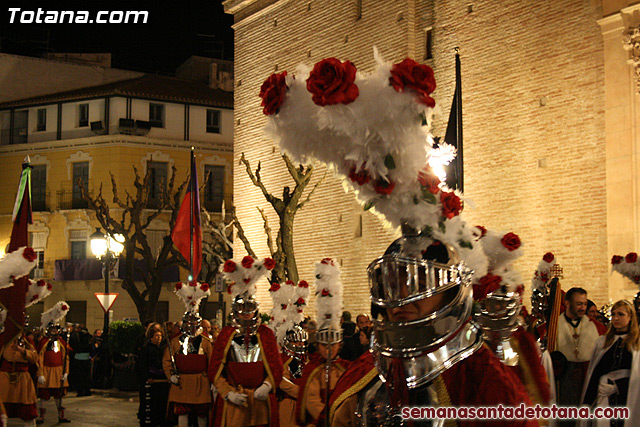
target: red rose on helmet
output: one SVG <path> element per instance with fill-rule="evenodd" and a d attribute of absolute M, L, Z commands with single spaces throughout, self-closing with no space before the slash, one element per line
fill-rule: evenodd
<path fill-rule="evenodd" d="M 323 288 L 321 292 L 321 296 L 324 297 L 331 297 L 330 291 L 326 288 Z"/>
<path fill-rule="evenodd" d="M 23 252 L 23 256 L 27 261 L 32 262 L 36 259 L 36 255 L 35 251 L 31 248 L 30 247 L 26 247 Z"/>
<path fill-rule="evenodd" d="M 281 285 L 279 283 L 275 282 L 273 283 L 272 283 L 269 290 L 270 292 L 274 292 L 278 291 L 281 287 Z"/>
<path fill-rule="evenodd" d="M 421 170 L 418 174 L 418 179 L 419 183 L 431 193 L 436 195 L 440 189 L 439 186 L 441 182 L 439 178 L 434 174 L 430 166 L 427 166 Z"/>
<path fill-rule="evenodd" d="M 543 257 L 543 261 L 548 262 L 546 263 L 551 263 L 554 259 L 555 258 L 553 253 L 549 252 L 547 252 Z"/>
<path fill-rule="evenodd" d="M 306 303 L 304 299 L 305 298 L 299 297 L 295 304 L 295 305 L 299 307 L 302 305 L 305 305 Z"/>
<path fill-rule="evenodd" d="M 450 219 L 460 214 L 462 210 L 462 203 L 459 197 L 455 193 L 451 192 L 441 192 L 440 199 L 442 206 L 442 215 L 446 218 Z"/>
<path fill-rule="evenodd" d="M 381 194 L 387 195 L 391 194 L 395 186 L 395 183 L 381 178 L 374 182 L 373 187 L 376 192 L 376 193 Z"/>
<path fill-rule="evenodd" d="M 281 304 L 281 308 L 282 310 L 286 310 L 288 306 L 287 304 Z"/>
<path fill-rule="evenodd" d="M 370 181 L 370 177 L 367 170 L 363 167 L 360 171 L 356 172 L 356 168 L 357 167 L 353 166 L 350 171 L 348 177 L 350 180 L 360 185 L 361 186 L 369 182 Z"/>
<path fill-rule="evenodd" d="M 262 99 L 263 113 L 266 115 L 271 115 L 277 113 L 281 105 L 284 103 L 288 88 L 286 84 L 286 71 L 278 74 L 271 74 L 263 84 L 262 84 L 259 95 Z"/>
<path fill-rule="evenodd" d="M 637 253 L 633 252 L 629 253 L 625 256 L 626 263 L 632 263 L 636 262 L 638 257 Z"/>
<path fill-rule="evenodd" d="M 618 255 L 614 255 L 611 260 L 611 264 L 620 264 L 624 258 L 623 257 Z"/>
<path fill-rule="evenodd" d="M 209 289 L 209 284 L 205 283 L 201 284 L 200 288 L 203 292 L 207 292 Z"/>
<path fill-rule="evenodd" d="M 285 283 L 288 285 L 295 286 L 295 283 L 291 280 L 287 280 Z"/>
<path fill-rule="evenodd" d="M 510 251 L 512 251 L 516 250 L 521 246 L 521 242 L 518 235 L 514 234 L 516 233 L 508 232 L 510 233 L 507 233 L 502 237 L 501 242 L 504 247 Z"/>
<path fill-rule="evenodd" d="M 272 270 L 275 266 L 275 262 L 272 258 L 268 257 L 264 259 L 264 267 L 268 270 Z"/>
<path fill-rule="evenodd" d="M 236 269 L 236 263 L 232 260 L 228 260 L 224 263 L 223 270 L 223 271 L 229 273 L 233 273 Z"/>
<path fill-rule="evenodd" d="M 417 93 L 418 97 L 418 102 L 429 107 L 435 107 L 435 100 L 429 96 L 436 88 L 436 84 L 433 70 L 429 66 L 418 63 L 412 59 L 407 58 L 398 64 L 394 64 L 391 70 L 391 76 L 388 80 L 397 92 L 404 92 L 406 88 L 411 89 Z"/>
<path fill-rule="evenodd" d="M 46 285 L 46 282 L 44 280 L 40 279 L 41 280 L 38 280 L 36 284 L 41 287 Z"/>
<path fill-rule="evenodd" d="M 242 259 L 241 264 L 244 268 L 248 269 L 251 268 L 254 262 L 254 258 L 248 255 Z"/>
<path fill-rule="evenodd" d="M 316 63 L 307 80 L 307 89 L 312 95 L 312 101 L 317 105 L 322 106 L 340 104 L 348 104 L 354 101 L 358 97 L 359 93 L 358 85 L 354 84 L 356 73 L 356 67 L 349 61 L 342 62 L 335 58 L 328 58 Z"/>
<path fill-rule="evenodd" d="M 39 295 L 33 295 L 30 300 L 32 302 L 38 299 L 39 297 Z"/>
<path fill-rule="evenodd" d="M 180 290 L 182 287 L 182 283 L 176 283 L 175 285 L 175 289 L 178 290 Z"/>
<path fill-rule="evenodd" d="M 230 294 L 232 293 L 232 284 L 228 284 L 230 285 L 227 285 L 227 293 Z"/>
<path fill-rule="evenodd" d="M 481 226 L 476 226 L 474 227 L 478 230 L 479 234 L 475 234 L 478 236 L 478 240 L 479 239 L 483 237 L 487 234 L 487 230 L 485 227 Z"/>
<path fill-rule="evenodd" d="M 321 260 L 321 264 L 332 265 L 334 265 L 334 263 L 333 259 L 329 258 L 325 258 Z"/>
<path fill-rule="evenodd" d="M 481 278 L 478 284 L 473 284 L 473 300 L 479 301 L 487 297 L 487 295 L 501 287 L 502 277 L 495 275 L 489 273 Z"/>
<path fill-rule="evenodd" d="M 193 280 L 189 282 L 188 285 L 192 287 L 196 287 L 197 283 L 195 280 Z"/>
<path fill-rule="evenodd" d="M 52 286 L 51 283 L 48 283 L 46 284 L 47 290 L 51 291 L 52 290 Z"/>
<path fill-rule="evenodd" d="M 298 285 L 299 287 L 304 288 L 308 288 L 309 286 L 308 282 L 307 282 L 303 280 L 301 280 Z"/>

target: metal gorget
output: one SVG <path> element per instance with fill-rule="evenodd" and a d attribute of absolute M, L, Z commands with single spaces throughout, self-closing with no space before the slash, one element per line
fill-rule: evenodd
<path fill-rule="evenodd" d="M 55 353 L 58 353 L 60 350 L 60 348 L 58 340 L 56 338 L 55 340 L 51 339 L 47 344 L 46 351 L 51 351 Z"/>
<path fill-rule="evenodd" d="M 359 425 L 369 427 L 399 427 L 407 425 L 407 421 L 402 419 L 400 408 L 394 408 L 390 403 L 387 389 L 382 381 L 375 380 L 358 394 L 358 405 L 356 415 L 360 421 Z M 439 401 L 434 385 L 428 384 L 410 391 L 410 399 L 409 406 L 439 406 Z M 414 420 L 414 425 L 424 426 L 439 427 L 444 425 L 444 419 L 434 419 L 432 420 Z"/>
<path fill-rule="evenodd" d="M 409 389 L 417 388 L 431 381 L 444 371 L 472 354 L 481 347 L 483 340 L 476 325 L 470 322 L 466 322 L 455 335 L 443 344 L 436 348 L 431 348 L 420 353 L 409 351 L 411 346 L 406 346 L 406 355 L 393 355 L 389 352 L 385 352 L 383 345 L 374 342 L 374 354 L 375 364 L 379 372 L 380 379 L 385 382 L 391 364 L 394 360 L 401 359 L 404 369 L 406 382 Z M 429 336 L 428 328 L 439 328 L 438 324 L 433 324 L 425 327 L 422 334 Z M 447 323 L 447 317 L 434 320 Z M 457 318 L 449 319 L 455 326 Z M 419 334 L 418 330 L 409 331 L 410 333 Z M 403 336 L 396 336 L 395 339 L 402 340 Z M 403 330 L 397 330 L 397 334 L 401 334 Z"/>
<path fill-rule="evenodd" d="M 490 347 L 495 355 L 507 366 L 516 366 L 518 363 L 518 356 L 509 340 L 514 331 L 519 327 L 518 318 L 521 308 L 520 295 L 513 292 L 505 294 L 498 292 L 489 295 L 484 299 L 475 307 L 474 318 L 483 332 L 485 341 Z"/>
<path fill-rule="evenodd" d="M 250 362 L 257 362 L 262 360 L 260 347 L 257 341 L 251 340 L 249 341 L 248 345 L 244 343 L 240 344 L 234 339 L 231 344 L 232 352 L 232 357 L 235 362 L 241 362 L 245 363 Z"/>
<path fill-rule="evenodd" d="M 180 345 L 176 354 L 188 355 L 189 354 L 204 354 L 201 344 L 202 340 L 202 336 L 192 337 L 186 334 L 182 334 L 179 339 Z"/>

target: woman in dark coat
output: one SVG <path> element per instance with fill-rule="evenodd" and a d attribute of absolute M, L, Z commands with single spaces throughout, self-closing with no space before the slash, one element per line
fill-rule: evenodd
<path fill-rule="evenodd" d="M 165 419 L 167 400 L 170 385 L 162 369 L 162 360 L 165 347 L 163 339 L 163 333 L 159 330 L 155 328 L 149 328 L 147 332 L 148 341 L 141 349 L 138 356 L 136 364 L 136 372 L 139 384 L 140 400 L 140 404 L 138 414 L 141 426 L 163 426 L 167 425 Z"/>

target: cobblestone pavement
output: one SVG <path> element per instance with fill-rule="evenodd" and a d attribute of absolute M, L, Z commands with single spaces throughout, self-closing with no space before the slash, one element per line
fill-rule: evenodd
<path fill-rule="evenodd" d="M 66 424 L 58 424 L 57 411 L 53 400 L 49 400 L 45 405 L 46 412 L 44 423 L 39 425 L 44 427 L 57 426 L 82 427 L 134 427 L 139 426 L 136 414 L 138 409 L 138 392 L 122 392 L 115 390 L 92 390 L 92 396 L 76 397 L 75 392 L 71 392 L 68 396 L 63 399 L 63 405 L 66 409 L 65 416 L 73 422 Z M 23 427 L 24 423 L 20 419 L 9 419 L 8 427 Z"/>

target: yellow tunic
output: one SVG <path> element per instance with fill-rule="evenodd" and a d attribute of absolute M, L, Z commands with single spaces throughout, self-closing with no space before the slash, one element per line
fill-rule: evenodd
<path fill-rule="evenodd" d="M 300 387 L 292 382 L 288 366 L 290 359 L 284 366 L 283 373 L 283 379 L 279 387 L 286 395 L 284 397 L 279 403 L 279 416 L 280 426 L 285 427 L 294 426 L 296 425 L 295 414 L 296 402 Z"/>
<path fill-rule="evenodd" d="M 206 366 L 202 372 L 189 374 L 180 373 L 180 378 L 178 386 L 172 383 L 169 394 L 169 402 L 188 404 L 205 404 L 211 402 L 211 394 L 207 368 L 209 365 L 212 349 L 211 341 L 203 335 L 198 354 L 204 354 L 207 360 Z M 172 374 L 172 366 L 169 351 L 167 348 L 163 358 L 163 369 L 168 379 Z M 175 337 L 171 342 L 171 346 L 174 356 L 178 351 L 180 346 L 179 337 Z"/>
<path fill-rule="evenodd" d="M 314 420 L 318 419 L 325 408 L 326 385 L 324 365 L 320 365 L 320 369 L 316 369 L 308 380 L 306 390 L 306 394 L 303 398 L 308 412 Z M 337 363 L 331 365 L 329 376 L 329 383 L 330 391 L 334 389 L 337 382 L 346 369 Z"/>
<path fill-rule="evenodd" d="M 0 374 L 0 401 L 6 403 L 35 404 L 37 400 L 35 387 L 29 372 L 28 371 L 20 372 L 16 372 L 17 381 L 11 384 L 9 372 L 2 371 Z M 38 366 L 38 375 L 42 374 L 38 361 L 38 355 L 34 347 L 27 341 L 25 341 L 26 354 L 23 356 L 20 351 L 13 349 L 9 343 L 2 348 L 0 360 L 12 363 L 23 363 L 34 364 Z"/>

